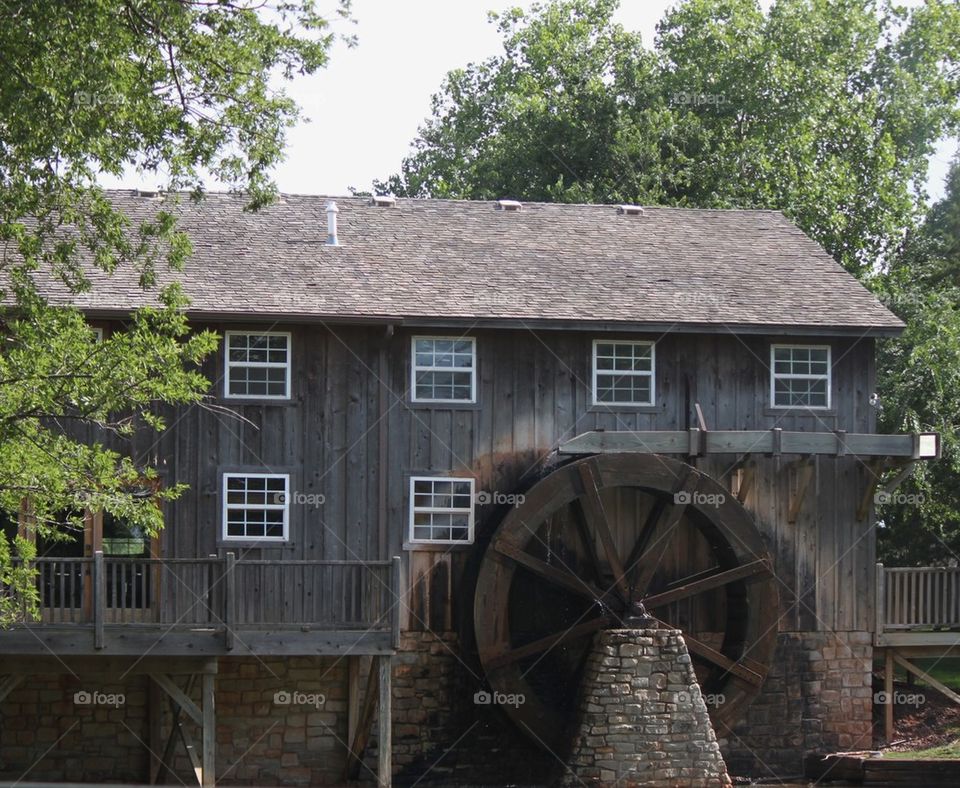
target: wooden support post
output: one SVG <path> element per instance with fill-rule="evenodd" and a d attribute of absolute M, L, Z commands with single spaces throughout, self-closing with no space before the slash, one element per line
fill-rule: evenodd
<path fill-rule="evenodd" d="M 390 788 L 392 781 L 392 693 L 391 685 L 392 673 L 392 658 L 388 656 L 377 656 L 379 679 L 378 748 L 378 788 Z"/>
<path fill-rule="evenodd" d="M 347 663 L 347 742 L 351 744 L 355 741 L 360 711 L 360 656 L 347 656 Z"/>
<path fill-rule="evenodd" d="M 149 725 L 148 734 L 149 762 L 148 782 L 152 785 L 157 784 L 163 765 L 161 750 L 163 746 L 162 730 L 163 716 L 163 692 L 161 688 L 156 682 L 151 680 L 148 687 L 148 703 Z"/>
<path fill-rule="evenodd" d="M 893 741 L 894 731 L 894 661 L 892 648 L 885 648 L 885 660 L 884 687 L 886 703 L 884 710 L 884 734 L 887 745 Z"/>
<path fill-rule="evenodd" d="M 184 726 L 181 716 L 183 710 L 181 706 L 177 704 L 173 697 L 168 697 L 171 713 L 171 730 L 162 756 L 157 778 L 157 783 L 161 780 L 166 769 L 173 775 L 173 756 L 177 735 L 181 739 L 192 764 L 198 784 L 200 784 L 200 765 L 193 747 L 192 740 Z M 195 682 L 196 675 L 190 675 L 183 693 L 188 697 Z M 156 674 L 151 674 L 151 678 L 156 682 Z"/>
<path fill-rule="evenodd" d="M 235 643 L 235 637 L 234 628 L 236 624 L 235 617 L 235 575 L 236 557 L 234 552 L 228 552 L 225 557 L 224 596 L 224 610 L 223 615 L 225 646 L 226 650 L 233 650 Z"/>
<path fill-rule="evenodd" d="M 363 704 L 356 727 L 355 738 L 351 741 L 344 776 L 345 780 L 353 780 L 357 778 L 369 738 L 376 708 L 378 675 L 376 658 L 371 663 Z"/>
<path fill-rule="evenodd" d="M 881 563 L 876 563 L 876 574 L 875 615 L 875 639 L 883 635 L 885 629 L 886 619 L 886 577 L 884 571 L 884 565 Z"/>
<path fill-rule="evenodd" d="M 94 635 L 94 647 L 101 650 L 104 646 L 104 621 L 106 602 L 106 582 L 104 564 L 104 555 L 101 549 L 94 552 L 94 559 L 92 579 L 93 589 L 93 609 Z"/>
<path fill-rule="evenodd" d="M 202 679 L 202 787 L 211 788 L 215 785 L 216 741 L 215 686 L 215 675 L 210 673 L 203 673 Z"/>
<path fill-rule="evenodd" d="M 401 618 L 402 603 L 401 592 L 401 560 L 399 556 L 393 556 L 391 566 L 392 571 L 391 580 L 391 590 L 393 598 L 391 602 L 392 608 L 392 614 L 391 618 L 392 628 L 392 647 L 399 650 L 400 644 Z"/>

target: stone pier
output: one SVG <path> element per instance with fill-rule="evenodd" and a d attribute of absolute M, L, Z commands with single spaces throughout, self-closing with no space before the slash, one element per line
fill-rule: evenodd
<path fill-rule="evenodd" d="M 732 785 L 680 630 L 659 629 L 619 629 L 599 632 L 585 668 L 578 729 L 563 785 L 619 786 L 684 786 L 688 788 L 718 788 Z"/>

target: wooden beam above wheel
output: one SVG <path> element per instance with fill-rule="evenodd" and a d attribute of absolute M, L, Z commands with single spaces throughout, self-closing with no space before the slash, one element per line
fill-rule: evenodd
<path fill-rule="evenodd" d="M 901 457 L 917 459 L 938 459 L 941 452 L 939 433 L 919 433 L 888 435 L 881 434 L 834 432 L 802 432 L 780 431 L 778 440 L 772 430 L 711 430 L 700 435 L 701 454 L 773 454 L 779 441 L 779 454 L 875 457 Z M 655 431 L 594 431 L 583 433 L 559 445 L 558 451 L 561 455 L 620 453 L 664 454 L 688 455 L 690 451 L 690 437 L 688 431 Z"/>

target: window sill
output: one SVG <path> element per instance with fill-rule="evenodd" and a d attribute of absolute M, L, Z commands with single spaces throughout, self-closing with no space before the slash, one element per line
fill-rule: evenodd
<path fill-rule="evenodd" d="M 218 404 L 225 407 L 240 407 L 253 406 L 260 407 L 265 406 L 288 407 L 299 405 L 301 401 L 290 398 L 283 399 L 263 398 L 231 398 L 220 396 L 218 399 Z"/>
<path fill-rule="evenodd" d="M 665 412 L 665 406 L 656 404 L 648 405 L 634 405 L 622 403 L 623 404 L 596 404 L 592 405 L 587 409 L 586 413 L 616 413 L 621 414 L 626 413 L 657 414 Z"/>
<path fill-rule="evenodd" d="M 408 400 L 404 403 L 407 408 L 414 410 L 447 410 L 470 411 L 477 411 L 481 409 L 480 403 L 476 402 L 416 402 Z"/>
<path fill-rule="evenodd" d="M 763 412 L 765 416 L 772 417 L 779 417 L 786 416 L 793 417 L 800 416 L 836 418 L 838 411 L 834 408 L 825 409 L 796 407 L 775 407 L 767 406 Z"/>
<path fill-rule="evenodd" d="M 222 551 L 227 552 L 235 548 L 250 549 L 293 549 L 297 546 L 289 540 L 279 541 L 273 541 L 249 539 L 244 539 L 228 540 L 218 539 L 217 544 L 217 549 Z"/>
<path fill-rule="evenodd" d="M 469 549 L 473 547 L 473 542 L 451 543 L 434 543 L 404 542 L 401 548 L 405 551 L 414 552 L 442 552 L 461 551 Z"/>

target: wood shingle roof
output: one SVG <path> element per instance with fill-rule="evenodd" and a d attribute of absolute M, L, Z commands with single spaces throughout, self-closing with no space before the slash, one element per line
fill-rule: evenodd
<path fill-rule="evenodd" d="M 178 274 L 198 316 L 231 318 L 260 316 L 283 320 L 385 320 L 424 325 L 448 323 L 671 328 L 675 330 L 740 330 L 791 333 L 896 334 L 903 324 L 853 277 L 779 212 L 755 210 L 709 210 L 649 207 L 640 215 L 623 215 L 612 205 L 525 204 L 520 211 L 497 210 L 493 202 L 398 199 L 393 207 L 372 206 L 367 198 L 288 195 L 260 212 L 245 212 L 243 196 L 212 192 L 197 204 L 184 197 L 173 207 L 195 248 L 183 274 Z M 95 277 L 93 290 L 74 301 L 93 313 L 125 310 L 149 302 L 131 273 Z M 110 198 L 136 221 L 172 204 L 170 200 L 117 190 Z M 327 246 L 326 204 L 334 198 L 339 208 L 339 247 Z"/>

